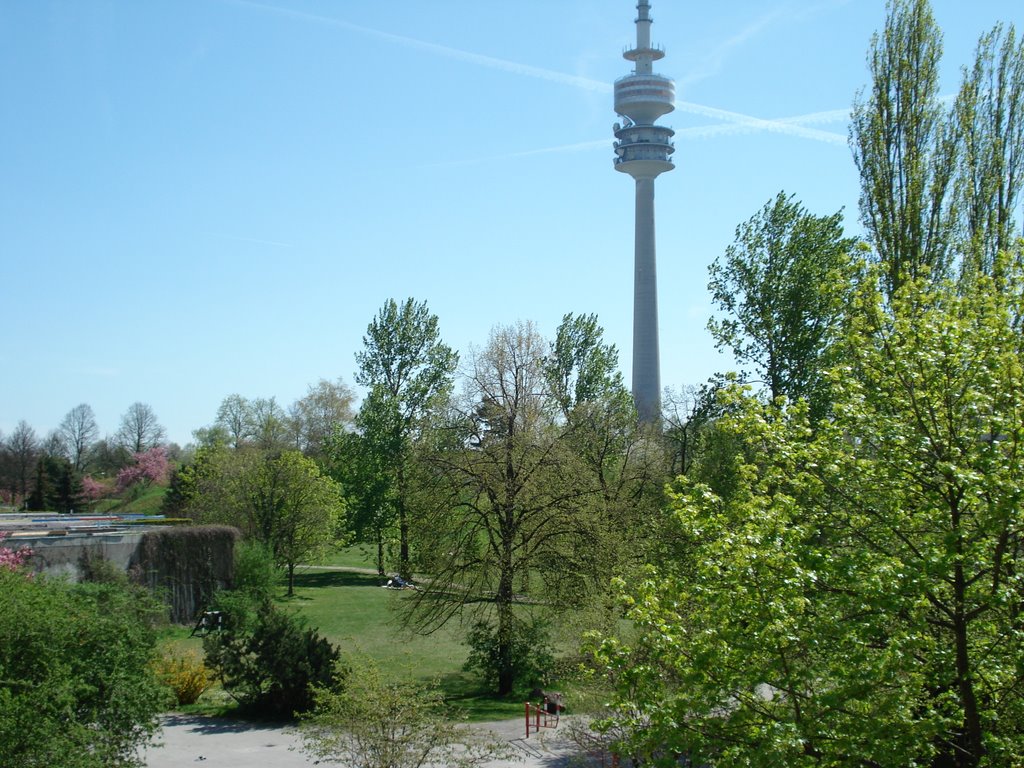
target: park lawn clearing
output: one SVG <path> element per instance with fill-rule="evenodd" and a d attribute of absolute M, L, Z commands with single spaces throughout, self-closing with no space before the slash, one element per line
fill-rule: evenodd
<path fill-rule="evenodd" d="M 477 677 L 462 670 L 469 650 L 462 642 L 463 630 L 456 624 L 450 624 L 428 635 L 419 635 L 402 626 L 400 611 L 401 601 L 411 598 L 411 592 L 381 588 L 377 573 L 365 573 L 321 567 L 298 567 L 295 577 L 295 597 L 279 602 L 285 609 L 294 609 L 323 635 L 341 648 L 344 660 L 366 657 L 397 679 L 406 679 L 428 684 L 438 684 L 451 704 L 454 716 L 479 721 L 517 717 L 522 711 L 522 701 L 497 699 L 482 692 Z"/>
<path fill-rule="evenodd" d="M 359 664 L 361 659 L 370 660 L 398 681 L 407 680 L 439 686 L 451 708 L 453 718 L 478 722 L 501 720 L 522 716 L 523 704 L 520 698 L 500 699 L 485 691 L 477 675 L 463 671 L 469 648 L 462 642 L 468 628 L 455 621 L 428 635 L 420 635 L 402 626 L 400 607 L 403 601 L 412 598 L 414 592 L 382 588 L 375 569 L 365 567 L 370 560 L 355 547 L 336 551 L 325 558 L 331 565 L 297 566 L 295 574 L 295 596 L 285 598 L 283 579 L 276 601 L 283 610 L 296 613 L 342 651 L 342 663 Z M 161 646 L 167 654 L 196 653 L 202 658 L 202 639 L 190 636 L 192 626 L 171 626 L 162 633 Z M 189 714 L 229 716 L 234 703 L 215 683 L 196 704 L 181 708 Z"/>

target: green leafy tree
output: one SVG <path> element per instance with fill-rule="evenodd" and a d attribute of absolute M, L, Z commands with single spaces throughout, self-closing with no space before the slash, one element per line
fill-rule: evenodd
<path fill-rule="evenodd" d="M 389 548 L 397 538 L 394 475 L 386 459 L 393 454 L 376 443 L 395 434 L 392 430 L 369 426 L 360 431 L 338 433 L 327 441 L 327 451 L 330 457 L 330 473 L 344 488 L 349 525 L 356 541 L 374 546 L 376 570 L 381 577 L 385 575 Z M 380 414 L 372 404 L 364 403 L 358 418 L 359 423 L 366 424 L 379 415 L 393 415 L 392 410 L 386 409 Z"/>
<path fill-rule="evenodd" d="M 261 540 L 268 543 L 278 562 L 286 568 L 288 580 L 288 596 L 294 595 L 294 567 L 301 562 L 318 556 L 326 548 L 339 540 L 344 516 L 344 503 L 341 487 L 330 478 L 323 474 L 316 463 L 298 452 L 289 451 L 265 463 L 254 484 L 252 499 Z"/>
<path fill-rule="evenodd" d="M 303 560 L 315 557 L 338 540 L 344 515 L 344 502 L 341 487 L 322 472 L 316 462 L 295 451 L 267 453 L 252 449 L 231 450 L 220 446 L 199 449 L 192 463 L 178 472 L 172 485 L 173 501 L 168 503 L 199 522 L 235 525 L 247 537 L 262 543 L 273 553 L 276 563 L 287 570 L 289 595 L 293 595 L 295 567 Z"/>
<path fill-rule="evenodd" d="M 425 302 L 416 302 L 411 297 L 400 305 L 393 300 L 388 301 L 369 325 L 363 340 L 364 349 L 356 354 L 358 369 L 354 380 L 370 390 L 363 407 L 374 412 L 361 418 L 364 433 L 367 429 L 380 430 L 370 440 L 374 447 L 385 452 L 380 462 L 392 468 L 394 488 L 392 495 L 399 531 L 399 570 L 404 577 L 410 577 L 409 511 L 408 503 L 411 493 L 408 483 L 410 453 L 413 440 L 432 407 L 449 393 L 458 359 L 457 354 L 440 340 L 438 317 L 430 313 Z"/>
<path fill-rule="evenodd" d="M 239 394 L 235 393 L 224 398 L 218 408 L 214 427 L 227 437 L 226 443 L 230 446 L 237 449 L 251 442 L 255 436 L 256 428 L 251 401 Z"/>
<path fill-rule="evenodd" d="M 559 451 L 563 462 L 573 464 L 571 485 L 566 489 L 576 493 L 578 509 L 566 526 L 557 551 L 550 554 L 541 574 L 545 582 L 545 599 L 571 608 L 580 621 L 607 620 L 604 609 L 611 577 L 636 566 L 651 555 L 651 543 L 659 537 L 657 526 L 650 523 L 657 516 L 667 472 L 659 442 L 639 423 L 632 398 L 618 369 L 618 349 L 603 341 L 603 331 L 595 315 L 565 315 L 558 328 L 543 367 L 548 392 L 560 415 Z"/>
<path fill-rule="evenodd" d="M 664 437 L 669 453 L 671 477 L 688 473 L 707 447 L 707 436 L 714 419 L 720 410 L 717 404 L 717 394 L 724 384 L 725 376 L 715 376 L 699 387 L 691 386 L 683 387 L 676 391 L 667 388 L 663 400 L 663 413 Z"/>
<path fill-rule="evenodd" d="M 290 441 L 288 417 L 283 408 L 277 403 L 275 397 L 269 398 L 257 398 L 251 402 L 254 431 L 254 441 L 256 446 L 262 450 L 267 451 L 279 450 L 288 447 Z"/>
<path fill-rule="evenodd" d="M 429 458 L 432 507 L 425 511 L 418 561 L 431 576 L 411 603 L 415 625 L 428 632 L 467 610 L 492 626 L 496 639 L 497 694 L 512 693 L 517 683 L 515 658 L 518 596 L 541 591 L 540 570 L 559 567 L 559 546 L 568 543 L 582 491 L 575 475 L 577 468 L 563 438 L 568 427 L 556 419 L 557 406 L 548 393 L 544 369 L 547 346 L 530 323 L 493 329 L 486 347 L 473 351 L 462 408 L 454 412 L 447 430 L 459 438 L 441 443 Z"/>
<path fill-rule="evenodd" d="M 575 315 L 570 313 L 563 316 L 544 366 L 546 380 L 564 418 L 570 419 L 575 408 L 610 398 L 624 398 L 625 387 L 618 366 L 618 350 L 603 341 L 603 331 L 596 315 Z"/>
<path fill-rule="evenodd" d="M 954 175 L 957 162 L 955 131 L 939 98 L 939 65 L 942 53 L 942 35 L 934 20 L 928 0 L 888 0 L 885 30 L 873 37 L 868 57 L 871 85 L 855 99 L 851 119 L 851 146 L 861 181 L 860 214 L 870 243 L 883 267 L 882 280 L 890 296 L 905 282 L 917 278 L 938 279 L 948 274 L 951 260 L 950 245 L 955 218 L 951 208 Z"/>
<path fill-rule="evenodd" d="M 962 269 L 991 273 L 998 253 L 1011 249 L 1014 236 L 1013 217 L 1024 181 L 1024 46 L 1017 39 L 1014 28 L 998 25 L 980 39 L 973 64 L 966 68 L 955 102 L 949 108 L 939 94 L 938 72 L 943 43 L 927 0 L 890 0 L 884 33 L 873 38 L 869 58 L 872 83 L 854 104 L 850 142 L 861 179 L 861 214 L 868 238 L 883 268 L 882 281 L 890 298 L 903 283 L 916 278 L 939 279 L 949 275 L 959 259 Z"/>
<path fill-rule="evenodd" d="M 737 228 L 735 242 L 709 267 L 712 299 L 724 316 L 710 319 L 708 326 L 718 348 L 731 350 L 740 366 L 752 366 L 752 375 L 765 385 L 771 398 L 808 399 L 817 418 L 827 409 L 828 396 L 823 374 L 844 313 L 851 277 L 851 253 L 857 241 L 843 236 L 841 211 L 829 216 L 814 216 L 792 197 L 781 192 L 748 221 Z"/>
<path fill-rule="evenodd" d="M 169 702 L 166 691 L 157 681 L 151 667 L 155 645 L 153 622 L 154 601 L 144 593 L 117 583 L 71 585 L 42 577 L 27 578 L 23 572 L 0 569 L 0 765 L 28 768 L 101 768 L 143 765 L 138 750 L 150 741 L 158 727 L 157 716 Z"/>
<path fill-rule="evenodd" d="M 954 108 L 959 148 L 955 190 L 961 225 L 960 236 L 966 251 L 965 267 L 991 274 L 1000 253 L 1011 250 L 1015 233 L 1013 214 L 1019 202 L 1024 178 L 1024 41 L 1018 41 L 1014 27 L 998 25 L 980 39 L 973 67 L 966 69 Z"/>
<path fill-rule="evenodd" d="M 805 405 L 776 411 L 738 394 L 719 423 L 739 440 L 735 492 L 727 499 L 690 480 L 677 485 L 670 509 L 691 551 L 670 575 L 652 571 L 623 593 L 636 636 L 605 639 L 597 652 L 618 692 L 615 721 L 625 727 L 624 752 L 665 764 L 683 753 L 696 763 L 760 765 L 918 765 L 949 766 L 1014 765 L 1024 760 L 1024 681 L 1020 627 L 1024 590 L 1021 583 L 1024 391 L 1021 338 L 1013 326 L 1024 294 L 1019 258 L 997 265 L 1009 287 L 1001 292 L 987 276 L 958 285 L 911 280 L 890 300 L 871 278 L 861 287 L 845 350 L 847 365 L 835 371 L 835 417 L 811 430 Z"/>

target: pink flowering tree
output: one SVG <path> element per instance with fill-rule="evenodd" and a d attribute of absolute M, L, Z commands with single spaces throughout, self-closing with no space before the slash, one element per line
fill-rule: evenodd
<path fill-rule="evenodd" d="M 0 569 L 9 570 L 14 570 L 21 566 L 32 554 L 31 547 L 23 546 L 15 550 L 6 547 L 0 546 Z M 0 542 L 10 536 L 10 533 L 6 531 L 0 531 Z"/>
<path fill-rule="evenodd" d="M 101 483 L 92 477 L 87 475 L 82 478 L 82 490 L 87 499 L 91 502 L 97 501 L 107 493 L 107 488 Z"/>
<path fill-rule="evenodd" d="M 143 452 L 135 453 L 133 464 L 122 468 L 117 475 L 117 487 L 119 491 L 135 486 L 143 488 L 152 483 L 161 483 L 166 481 L 169 471 L 169 463 L 165 449 L 158 446 Z"/>

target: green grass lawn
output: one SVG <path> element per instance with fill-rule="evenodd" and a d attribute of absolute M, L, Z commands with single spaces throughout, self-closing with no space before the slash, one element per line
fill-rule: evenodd
<path fill-rule="evenodd" d="M 316 561 L 317 565 L 346 567 L 351 568 L 361 568 L 376 569 L 375 553 L 369 547 L 351 546 L 330 551 Z"/>
<path fill-rule="evenodd" d="M 325 568 L 299 567 L 295 575 L 295 596 L 286 598 L 283 580 L 277 598 L 280 608 L 297 613 L 340 649 L 345 662 L 354 665 L 367 658 L 399 679 L 412 679 L 441 688 L 456 717 L 479 721 L 512 718 L 522 715 L 522 699 L 498 699 L 481 690 L 480 678 L 462 670 L 469 649 L 461 642 L 465 629 L 454 622 L 428 635 L 419 635 L 402 626 L 399 607 L 415 593 L 381 588 L 378 575 Z M 172 626 L 162 632 L 161 645 L 167 654 L 196 653 L 202 657 L 202 639 L 189 637 L 192 627 Z M 195 714 L 218 715 L 230 714 L 231 701 L 218 686 L 214 686 L 197 704 L 184 709 Z M 326 561 L 334 566 L 366 568 L 365 557 L 351 547 L 335 554 Z"/>
<path fill-rule="evenodd" d="M 481 691 L 478 678 L 461 670 L 469 650 L 462 644 L 463 630 L 456 624 L 450 624 L 426 636 L 417 634 L 402 626 L 400 608 L 403 601 L 412 598 L 413 592 L 382 589 L 377 575 L 307 568 L 297 570 L 295 597 L 281 600 L 282 606 L 296 610 L 325 636 L 341 648 L 343 655 L 352 659 L 368 658 L 397 677 L 439 684 L 454 709 L 474 720 L 498 719 L 517 716 L 522 708 L 521 700 L 507 701 L 494 698 Z"/>

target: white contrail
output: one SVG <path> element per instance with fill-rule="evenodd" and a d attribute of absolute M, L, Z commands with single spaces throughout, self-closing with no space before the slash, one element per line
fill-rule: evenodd
<path fill-rule="evenodd" d="M 847 136 L 838 133 L 803 127 L 802 122 L 809 122 L 825 113 L 817 113 L 781 119 L 764 119 L 730 111 L 684 101 L 676 101 L 676 108 L 681 111 L 727 121 L 734 124 L 740 129 L 750 129 L 774 132 L 835 144 L 847 144 Z M 718 130 L 719 134 L 733 131 Z M 705 132 L 714 125 L 704 128 Z M 702 130 L 699 126 L 696 130 Z"/>
<path fill-rule="evenodd" d="M 235 4 L 254 8 L 298 19 L 341 28 L 432 54 L 514 74 L 544 80 L 594 92 L 611 93 L 613 89 L 609 83 L 450 47 L 359 25 L 336 18 L 294 10 L 251 0 L 226 0 Z M 765 119 L 680 100 L 675 106 L 680 111 L 713 118 L 737 124 L 743 129 L 768 131 L 835 144 L 846 144 L 846 136 L 826 131 L 803 127 L 802 122 L 811 122 L 806 115 L 780 120 Z M 718 133 L 736 132 L 709 127 L 695 130 L 709 136 Z M 737 39 L 743 39 L 768 21 L 769 17 L 751 26 L 751 32 L 738 34 Z M 557 150 L 532 150 L 537 153 Z"/>
<path fill-rule="evenodd" d="M 770 24 L 781 15 L 781 11 L 777 10 L 763 16 L 747 26 L 731 37 L 719 44 L 696 70 L 684 76 L 679 80 L 679 84 L 686 85 L 693 84 L 716 74 L 720 71 L 725 60 L 731 51 L 749 40 Z"/>
<path fill-rule="evenodd" d="M 613 87 L 608 83 L 511 61 L 382 31 L 331 17 L 284 8 L 251 0 L 227 0 L 235 4 L 247 6 L 291 17 L 346 29 L 362 34 L 441 56 L 515 74 L 559 83 L 586 90 L 611 93 Z"/>

